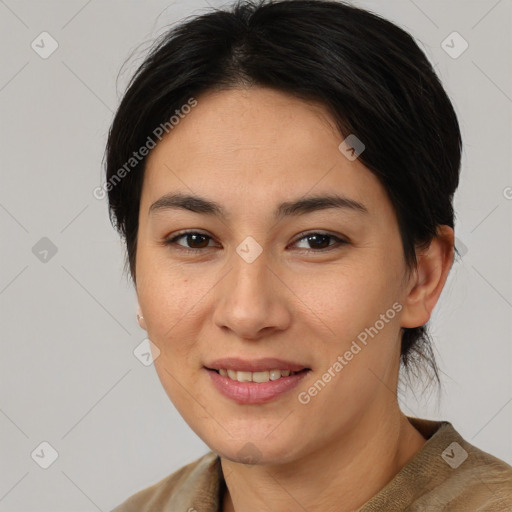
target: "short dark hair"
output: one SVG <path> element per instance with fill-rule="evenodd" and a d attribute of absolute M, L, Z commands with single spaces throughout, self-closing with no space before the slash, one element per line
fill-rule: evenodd
<path fill-rule="evenodd" d="M 163 126 L 176 111 L 193 97 L 207 91 L 256 86 L 270 87 L 305 100 L 322 104 L 330 113 L 343 137 L 353 134 L 366 145 L 359 159 L 379 180 L 387 192 L 396 212 L 407 269 L 411 271 L 417 264 L 415 249 L 427 247 L 436 234 L 438 225 L 454 226 L 453 195 L 458 185 L 462 144 L 459 126 L 454 108 L 426 56 L 409 34 L 394 24 L 369 11 L 332 0 L 239 0 L 229 8 L 218 9 L 181 21 L 156 40 L 153 47 L 130 81 L 111 125 L 105 155 L 110 219 L 126 243 L 125 271 L 128 265 L 132 279 L 136 284 L 135 265 L 140 198 L 146 158 L 139 159 L 119 180 L 119 172 L 137 149 L 145 145 L 157 126 Z M 426 362 L 439 382 L 431 341 L 426 325 L 402 329 L 401 360 L 407 370 L 421 361 Z"/>

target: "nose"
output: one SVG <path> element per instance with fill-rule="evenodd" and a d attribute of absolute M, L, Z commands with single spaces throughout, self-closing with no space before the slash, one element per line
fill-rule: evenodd
<path fill-rule="evenodd" d="M 229 328 L 238 338 L 256 340 L 278 331 L 284 330 L 289 326 L 291 319 L 291 300 L 293 296 L 276 266 L 270 262 L 264 250 L 255 260 L 249 263 L 235 252 L 232 257 L 231 268 L 216 288 L 216 295 L 214 318 L 215 325 L 225 330 Z"/>

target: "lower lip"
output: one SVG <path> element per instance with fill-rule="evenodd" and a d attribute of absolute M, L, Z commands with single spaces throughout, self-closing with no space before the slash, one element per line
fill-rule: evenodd
<path fill-rule="evenodd" d="M 241 382 L 222 376 L 214 370 L 210 370 L 205 368 L 217 389 L 225 396 L 240 404 L 258 404 L 268 402 L 289 391 L 298 385 L 298 384 L 311 370 L 302 371 L 295 374 L 272 381 L 270 380 L 265 383 Z"/>

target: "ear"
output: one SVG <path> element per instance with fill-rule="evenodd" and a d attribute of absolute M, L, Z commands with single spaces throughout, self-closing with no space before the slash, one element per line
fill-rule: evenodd
<path fill-rule="evenodd" d="M 412 328 L 421 326 L 427 323 L 440 296 L 453 263 L 454 253 L 454 230 L 446 224 L 438 227 L 436 236 L 432 241 L 429 247 L 417 254 L 417 267 L 410 280 L 408 286 L 409 292 L 405 300 L 403 312 L 401 318 L 401 326 L 405 328 Z"/>
<path fill-rule="evenodd" d="M 138 309 L 137 316 L 138 321 L 141 328 L 147 331 L 147 328 L 146 323 L 141 310 L 140 305 L 138 305 Z"/>

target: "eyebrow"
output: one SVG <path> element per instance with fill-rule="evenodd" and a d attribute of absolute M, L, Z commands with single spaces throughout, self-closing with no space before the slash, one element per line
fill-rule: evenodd
<path fill-rule="evenodd" d="M 279 220 L 288 216 L 302 215 L 321 210 L 334 208 L 341 209 L 345 209 L 365 214 L 369 214 L 368 209 L 361 203 L 347 197 L 335 194 L 322 195 L 308 196 L 294 201 L 284 202 L 278 205 L 274 213 L 274 219 Z M 227 219 L 229 216 L 224 208 L 217 202 L 194 195 L 188 195 L 180 193 L 170 193 L 163 196 L 150 205 L 149 214 L 171 209 L 180 209 L 202 214 L 216 216 L 222 219 Z"/>

